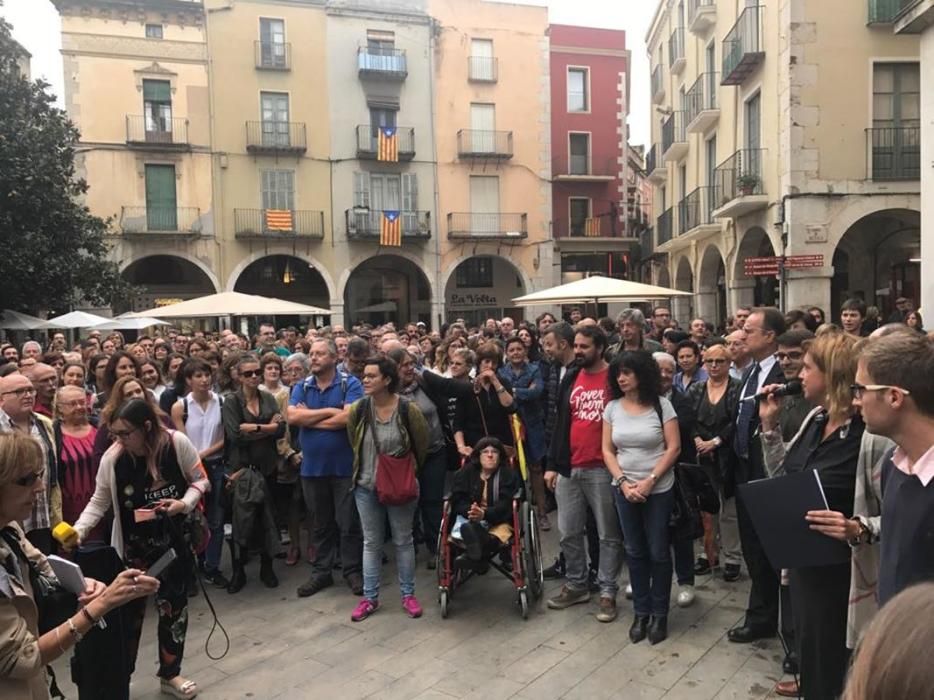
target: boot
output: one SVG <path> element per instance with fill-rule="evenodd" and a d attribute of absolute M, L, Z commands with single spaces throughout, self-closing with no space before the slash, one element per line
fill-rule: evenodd
<path fill-rule="evenodd" d="M 227 587 L 228 594 L 234 594 L 240 591 L 245 585 L 246 579 L 243 560 L 237 554 L 237 547 L 231 540 L 229 543 L 231 554 L 231 560 L 232 574 Z"/>
<path fill-rule="evenodd" d="M 272 559 L 268 554 L 262 554 L 261 557 L 260 572 L 259 577 L 266 587 L 271 588 L 278 587 L 279 582 L 273 570 Z"/>

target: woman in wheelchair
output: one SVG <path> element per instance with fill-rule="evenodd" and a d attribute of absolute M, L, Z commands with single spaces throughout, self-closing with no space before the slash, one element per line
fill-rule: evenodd
<path fill-rule="evenodd" d="M 486 437 L 478 441 L 465 465 L 455 474 L 450 497 L 451 512 L 457 517 L 451 532 L 452 539 L 463 542 L 465 552 L 457 557 L 456 564 L 459 568 L 485 572 L 489 567 L 488 560 L 505 546 L 513 535 L 513 499 L 522 489 L 522 482 L 517 473 L 510 467 L 507 452 L 502 442 L 498 438 Z"/>

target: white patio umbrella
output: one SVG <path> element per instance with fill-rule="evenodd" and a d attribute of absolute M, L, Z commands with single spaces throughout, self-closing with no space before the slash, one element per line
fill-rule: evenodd
<path fill-rule="evenodd" d="M 519 297 L 512 300 L 517 306 L 531 306 L 578 303 L 594 303 L 620 301 L 648 301 L 683 296 L 691 296 L 691 293 L 673 289 L 601 276 L 593 276 Z"/>
<path fill-rule="evenodd" d="M 132 318 L 149 317 L 162 319 L 181 318 L 200 318 L 230 316 L 315 315 L 323 316 L 332 314 L 329 310 L 314 306 L 283 300 L 234 292 L 225 292 L 189 300 L 128 315 Z"/>
<path fill-rule="evenodd" d="M 46 320 L 23 313 L 5 309 L 0 314 L 0 329 L 11 330 L 33 330 L 46 329 L 51 327 Z"/>
<path fill-rule="evenodd" d="M 93 327 L 92 330 L 141 330 L 153 326 L 169 325 L 168 322 L 150 317 L 141 317 L 137 318 L 127 317 L 124 315 Z"/>
<path fill-rule="evenodd" d="M 80 311 L 74 311 L 48 320 L 47 328 L 67 329 L 90 328 L 112 320 L 108 318 Z"/>

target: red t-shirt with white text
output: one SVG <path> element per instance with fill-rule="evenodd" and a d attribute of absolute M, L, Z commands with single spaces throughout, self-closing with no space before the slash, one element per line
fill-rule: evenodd
<path fill-rule="evenodd" d="M 570 463 L 572 468 L 604 467 L 602 450 L 603 413 L 607 398 L 608 367 L 594 373 L 580 371 L 576 378 L 570 394 L 570 409 L 571 413 L 570 432 Z"/>

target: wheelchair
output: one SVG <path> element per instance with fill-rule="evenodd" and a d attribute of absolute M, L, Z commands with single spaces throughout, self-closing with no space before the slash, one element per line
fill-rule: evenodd
<path fill-rule="evenodd" d="M 542 596 L 544 587 L 541 543 L 536 513 L 527 499 L 518 494 L 512 498 L 512 534 L 509 541 L 484 558 L 485 563 L 511 581 L 514 586 L 522 618 L 527 620 L 531 601 L 538 601 Z M 455 591 L 477 572 L 457 567 L 455 561 L 458 555 L 465 551 L 464 543 L 449 534 L 457 517 L 452 512 L 450 500 L 445 498 L 437 550 L 438 599 L 442 618 L 447 618 Z M 500 555 L 508 551 L 512 568 L 500 562 Z"/>

